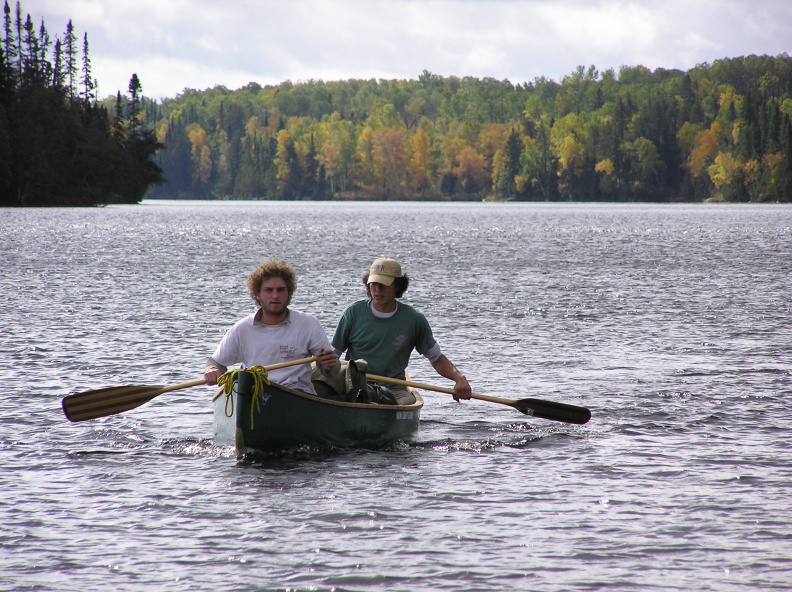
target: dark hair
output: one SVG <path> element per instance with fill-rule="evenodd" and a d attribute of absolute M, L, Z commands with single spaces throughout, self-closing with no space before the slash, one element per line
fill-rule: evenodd
<path fill-rule="evenodd" d="M 258 266 L 248 277 L 247 286 L 251 297 L 259 307 L 258 296 L 263 282 L 273 277 L 280 277 L 286 284 L 289 297 L 287 304 L 290 304 L 293 293 L 296 291 L 297 279 L 296 272 L 293 267 L 284 261 L 279 259 L 272 258 L 267 260 Z"/>
<path fill-rule="evenodd" d="M 409 276 L 405 273 L 402 277 L 398 278 L 394 278 L 394 284 L 396 288 L 395 297 L 398 298 L 402 297 L 402 296 L 407 289 L 409 285 Z M 366 287 L 366 292 L 368 297 L 371 297 L 371 291 L 368 282 L 368 280 L 370 273 L 366 272 L 362 278 L 363 282 Z"/>

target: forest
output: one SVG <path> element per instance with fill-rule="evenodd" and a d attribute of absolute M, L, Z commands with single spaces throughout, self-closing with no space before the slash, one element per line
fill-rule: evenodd
<path fill-rule="evenodd" d="M 792 59 L 787 55 L 725 58 L 684 71 L 623 66 L 617 70 L 581 66 L 558 82 L 541 76 L 528 82 L 436 75 L 425 70 L 414 80 L 287 81 L 265 87 L 255 82 L 233 91 L 221 86 L 203 90 L 185 89 L 175 97 L 156 102 L 143 96 L 140 80 L 134 74 L 127 93 L 98 99 L 97 82 L 91 79 L 86 33 L 81 62 L 71 21 L 63 37 L 52 43 L 42 21 L 38 33 L 31 22 L 12 15 L 7 2 L 0 77 L 0 205 L 88 205 L 139 202 L 142 198 L 181 199 L 496 200 L 646 202 L 713 201 L 740 202 L 789 202 L 792 198 Z"/>
<path fill-rule="evenodd" d="M 7 1 L 4 5 L 3 36 L 0 46 L 0 206 L 93 206 L 111 203 L 138 203 L 152 186 L 165 181 L 160 168 L 152 158 L 161 147 L 152 131 L 147 129 L 142 117 L 143 98 L 142 85 L 136 74 L 131 75 L 128 98 L 118 92 L 114 99 L 98 102 L 98 82 L 92 77 L 88 35 L 84 33 L 81 47 L 76 30 L 69 20 L 63 35 L 51 37 L 43 20 L 37 28 L 29 15 L 23 19 L 19 2 L 13 12 Z M 115 107 L 108 111 L 107 102 Z"/>
<path fill-rule="evenodd" d="M 792 197 L 792 59 L 783 55 L 732 58 L 699 65 L 687 71 L 623 67 L 618 71 L 581 67 L 558 82 L 543 77 L 517 86 L 506 80 L 444 77 L 425 71 L 415 80 L 367 80 L 284 82 L 274 87 L 251 83 L 235 92 L 220 86 L 202 91 L 188 89 L 160 104 L 145 102 L 145 117 L 164 147 L 155 158 L 169 182 L 153 189 L 149 195 L 162 198 L 211 198 L 437 200 L 645 201 L 660 202 L 718 200 L 733 202 L 789 202 Z"/>

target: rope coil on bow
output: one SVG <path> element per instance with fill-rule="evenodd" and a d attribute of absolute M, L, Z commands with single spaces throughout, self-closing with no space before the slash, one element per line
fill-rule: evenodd
<path fill-rule="evenodd" d="M 234 412 L 233 393 L 233 386 L 237 379 L 238 372 L 247 372 L 251 374 L 253 378 L 252 401 L 250 414 L 251 418 L 251 431 L 254 427 L 254 411 L 261 412 L 260 405 L 263 394 L 265 385 L 270 384 L 267 371 L 263 366 L 259 365 L 241 369 L 235 369 L 227 372 L 219 377 L 217 383 L 221 386 L 226 397 L 225 411 L 226 417 L 232 417 Z"/>

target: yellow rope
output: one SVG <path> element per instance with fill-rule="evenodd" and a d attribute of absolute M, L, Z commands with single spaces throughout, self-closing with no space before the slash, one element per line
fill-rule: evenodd
<path fill-rule="evenodd" d="M 254 381 L 253 394 L 253 400 L 251 406 L 251 431 L 254 427 L 254 410 L 260 413 L 260 404 L 263 394 L 265 385 L 271 384 L 270 383 L 266 369 L 262 366 L 254 366 L 243 369 L 235 369 L 227 372 L 218 378 L 218 384 L 223 387 L 223 392 L 227 398 L 225 408 L 226 417 L 233 417 L 233 385 L 236 381 L 238 372 L 245 371 L 251 373 Z M 230 403 L 230 413 L 229 410 L 229 401 Z"/>

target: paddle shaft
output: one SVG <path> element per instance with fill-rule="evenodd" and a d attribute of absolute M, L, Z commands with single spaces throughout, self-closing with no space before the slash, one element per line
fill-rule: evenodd
<path fill-rule="evenodd" d="M 320 355 L 316 355 L 316 356 L 305 358 L 264 366 L 264 370 L 268 372 L 274 370 L 297 365 L 309 363 L 320 360 L 323 357 Z"/>
<path fill-rule="evenodd" d="M 62 406 L 64 413 L 69 420 L 73 422 L 83 421 L 118 414 L 135 408 L 164 393 L 206 384 L 205 378 L 164 387 L 133 385 L 114 387 L 110 387 L 82 392 L 66 396 L 62 400 Z M 312 357 L 279 363 L 263 367 L 268 371 L 295 365 L 308 363 L 319 360 L 321 356 Z"/>
<path fill-rule="evenodd" d="M 205 379 L 197 379 L 197 380 L 168 386 L 157 389 L 157 394 L 163 394 L 167 392 L 189 388 L 200 385 L 206 383 Z"/>
<path fill-rule="evenodd" d="M 450 388 L 436 386 L 393 378 L 366 373 L 367 378 L 375 381 L 395 384 L 407 387 L 436 391 L 454 395 L 456 391 Z M 471 393 L 471 398 L 509 405 L 515 401 L 475 393 Z"/>
<path fill-rule="evenodd" d="M 514 400 L 472 393 L 471 398 L 510 406 L 524 414 L 555 421 L 579 424 L 586 424 L 592 415 L 587 408 L 560 403 L 535 399 L 528 399 Z M 455 390 L 447 388 L 371 374 L 367 374 L 367 378 L 376 381 L 451 394 L 455 394 Z"/>

